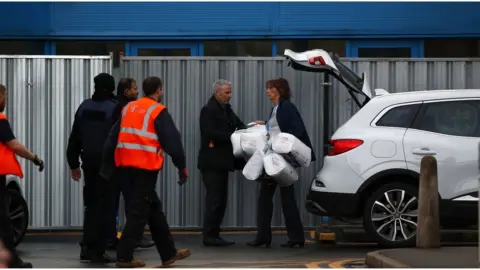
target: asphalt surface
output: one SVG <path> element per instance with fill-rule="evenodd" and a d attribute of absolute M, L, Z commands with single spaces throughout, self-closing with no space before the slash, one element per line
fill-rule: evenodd
<path fill-rule="evenodd" d="M 254 239 L 254 234 L 226 234 L 221 236 L 228 240 L 235 241 L 235 245 L 228 247 L 204 247 L 201 243 L 201 236 L 176 234 L 174 237 L 177 248 L 189 248 L 193 254 L 187 259 L 175 263 L 173 267 L 180 268 L 345 268 L 365 268 L 364 260 L 368 252 L 379 249 L 376 245 L 351 243 L 347 244 L 335 244 L 318 245 L 309 239 L 304 248 L 289 249 L 280 247 L 280 244 L 287 241 L 287 235 L 279 234 L 273 236 L 272 246 L 268 248 L 255 248 L 246 246 L 246 242 Z M 115 267 L 115 264 L 103 265 L 93 264 L 80 262 L 78 242 L 80 235 L 66 236 L 44 235 L 42 236 L 27 236 L 18 248 L 23 259 L 32 263 L 35 268 L 92 268 Z M 135 254 L 137 258 L 146 261 L 148 267 L 153 268 L 161 266 L 161 259 L 153 246 L 149 249 L 138 249 Z M 109 251 L 110 255 L 116 255 Z"/>

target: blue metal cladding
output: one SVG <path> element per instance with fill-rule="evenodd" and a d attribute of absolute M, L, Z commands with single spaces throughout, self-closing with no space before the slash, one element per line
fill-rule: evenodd
<path fill-rule="evenodd" d="M 52 2 L 48 3 L 2 2 L 0 8 L 3 14 L 0 18 L 0 38 L 91 39 L 141 39 L 145 40 L 164 39 L 182 39 L 186 40 L 199 39 L 280 38 L 387 38 L 464 37 L 480 37 L 480 3 L 472 2 L 339 2 L 168 2 Z"/>
<path fill-rule="evenodd" d="M 49 31 L 51 30 L 50 18 L 52 3 L 34 2 L 26 3 L 28 2 L 0 2 L 0 9 L 1 13 L 0 20 L 0 38 L 12 36 L 40 36 L 49 35 Z"/>

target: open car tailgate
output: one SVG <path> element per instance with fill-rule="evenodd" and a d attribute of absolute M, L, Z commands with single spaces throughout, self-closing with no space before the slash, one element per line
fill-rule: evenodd
<path fill-rule="evenodd" d="M 310 50 L 303 52 L 295 52 L 287 48 L 284 53 L 288 61 L 288 65 L 296 70 L 308 72 L 325 73 L 332 76 L 343 84 L 347 89 L 353 100 L 361 107 L 367 103 L 372 98 L 377 95 L 375 90 L 371 89 L 368 81 L 367 74 L 363 73 L 361 78 L 341 62 L 337 56 L 334 56 L 325 51 L 320 49 Z M 355 94 L 359 94 L 365 97 L 365 101 L 362 105 Z M 380 93 L 384 94 L 389 93 L 382 89 L 378 89 Z"/>

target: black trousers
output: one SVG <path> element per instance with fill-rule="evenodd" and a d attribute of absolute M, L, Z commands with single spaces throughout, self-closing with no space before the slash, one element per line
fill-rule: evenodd
<path fill-rule="evenodd" d="M 150 171 L 134 168 L 124 167 L 126 168 L 120 168 L 121 172 L 126 178 L 125 184 L 131 187 L 132 196 L 128 203 L 127 208 L 129 210 L 127 214 L 127 220 L 117 250 L 117 258 L 122 261 L 131 261 L 137 241 L 143 234 L 146 223 L 149 225 L 152 237 L 162 261 L 166 261 L 174 257 L 177 251 L 164 213 L 162 209 L 162 204 L 155 190 L 158 175 L 158 171 Z"/>
<path fill-rule="evenodd" d="M 120 194 L 122 194 L 125 202 L 125 215 L 127 216 L 128 211 L 127 207 L 131 198 L 131 193 L 132 188 L 129 181 L 126 176 L 121 173 L 119 169 L 111 181 L 115 184 L 113 206 L 111 208 L 111 212 L 109 216 L 108 229 L 108 242 L 117 242 L 117 235 L 116 218 L 119 214 Z"/>
<path fill-rule="evenodd" d="M 204 215 L 203 232 L 203 238 L 206 239 L 219 237 L 220 231 L 220 227 L 224 217 L 228 199 L 228 171 L 204 171 L 202 174 L 202 179 L 206 189 L 206 193 L 205 197 L 206 207 Z"/>
<path fill-rule="evenodd" d="M 83 196 L 85 209 L 84 218 L 84 230 L 82 243 L 88 251 L 96 255 L 103 255 L 107 246 L 107 239 L 109 215 L 112 211 L 111 209 L 113 205 L 115 186 L 111 181 L 103 179 L 98 173 L 98 170 L 83 168 L 85 184 L 83 190 Z"/>
<path fill-rule="evenodd" d="M 6 185 L 6 175 L 0 175 L 0 238 L 3 243 L 5 247 L 11 254 L 11 259 L 9 264 L 9 268 L 13 268 L 21 262 L 14 245 L 14 240 L 13 227 L 9 215 L 9 206 L 7 205 L 8 195 L 8 191 Z"/>
<path fill-rule="evenodd" d="M 272 180 L 262 180 L 257 209 L 257 225 L 258 229 L 257 236 L 257 240 L 264 242 L 270 242 L 272 238 L 271 223 L 273 215 L 273 199 L 277 184 L 277 183 Z M 292 185 L 286 187 L 280 187 L 281 203 L 286 225 L 287 234 L 290 241 L 298 243 L 304 243 L 305 240 L 304 235 L 304 229 L 301 220 L 299 210 L 298 210 L 295 198 L 294 186 Z"/>

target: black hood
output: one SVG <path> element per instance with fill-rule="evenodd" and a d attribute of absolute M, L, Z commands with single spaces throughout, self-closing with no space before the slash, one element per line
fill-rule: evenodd
<path fill-rule="evenodd" d="M 101 73 L 94 77 L 94 88 L 95 90 L 93 95 L 92 96 L 92 100 L 99 100 L 99 101 L 108 99 L 114 97 L 113 91 L 115 90 L 115 81 L 113 76 L 107 73 Z"/>

